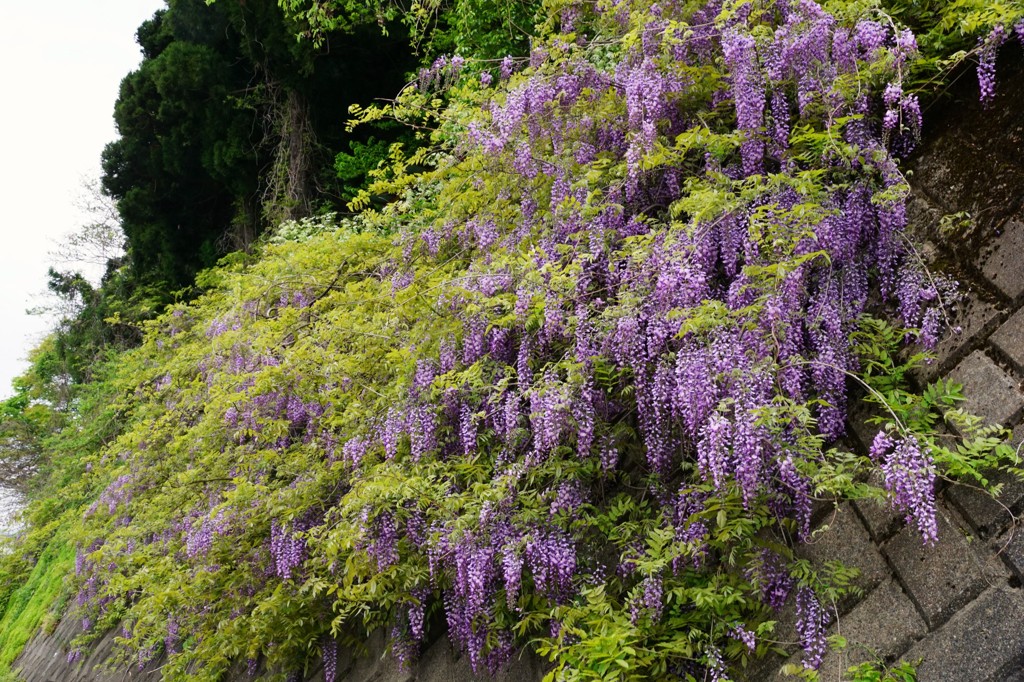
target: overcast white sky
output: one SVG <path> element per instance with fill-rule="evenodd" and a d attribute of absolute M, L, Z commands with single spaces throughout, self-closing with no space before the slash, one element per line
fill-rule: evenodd
<path fill-rule="evenodd" d="M 26 353 L 42 338 L 51 322 L 25 313 L 28 308 L 40 305 L 50 261 L 48 256 L 61 236 L 84 222 L 74 203 L 84 177 L 98 175 L 101 149 L 116 136 L 111 115 L 121 79 L 138 65 L 141 55 L 133 39 L 138 25 L 165 4 L 162 0 L 49 0 L 45 3 L 0 0 L 0 175 L 0 359 L 0 398 L 10 395 L 10 381 L 26 369 Z"/>

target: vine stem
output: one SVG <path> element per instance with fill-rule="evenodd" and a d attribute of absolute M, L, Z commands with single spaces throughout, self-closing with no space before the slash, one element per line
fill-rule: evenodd
<path fill-rule="evenodd" d="M 884 395 L 865 381 L 858 375 L 848 370 L 833 364 L 818 360 L 803 359 L 792 361 L 789 365 L 816 365 L 836 370 L 840 372 L 848 377 L 852 378 L 872 394 L 892 417 L 901 435 L 905 437 L 910 435 L 910 429 L 906 426 L 887 402 Z"/>

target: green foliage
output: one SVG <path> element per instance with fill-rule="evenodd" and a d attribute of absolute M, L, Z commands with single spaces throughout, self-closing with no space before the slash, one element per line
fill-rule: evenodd
<path fill-rule="evenodd" d="M 264 228 L 267 217 L 301 217 L 322 206 L 337 209 L 346 198 L 333 175 L 334 156 L 352 144 L 368 144 L 364 134 L 346 132 L 343 113 L 349 105 L 395 95 L 416 63 L 400 30 L 393 37 L 381 36 L 379 28 L 358 26 L 325 35 L 333 41 L 329 51 L 293 39 L 298 28 L 271 0 L 206 2 L 199 0 L 174 0 L 139 29 L 138 36 L 145 57 L 139 68 L 124 79 L 114 115 L 120 138 L 108 145 L 103 154 L 103 187 L 117 202 L 127 240 L 129 272 L 137 281 L 161 284 L 164 305 L 171 299 L 166 293 L 189 286 L 198 271 L 214 264 L 226 251 L 249 248 Z M 358 173 L 345 179 L 351 186 L 358 178 Z"/>
<path fill-rule="evenodd" d="M 936 58 L 957 53 L 962 50 L 972 51 L 978 38 L 987 35 L 995 26 L 1003 26 L 1008 30 L 1024 16 L 1024 6 L 1017 0 L 885 0 L 882 4 L 884 8 L 896 20 L 909 27 L 917 33 L 919 43 L 929 56 Z"/>
<path fill-rule="evenodd" d="M 927 94 L 934 93 L 963 73 L 965 67 L 977 64 L 983 41 L 996 27 L 1001 27 L 1008 33 L 1012 33 L 1012 27 L 1024 19 L 1024 4 L 1017 0 L 883 0 L 882 7 L 893 19 L 914 31 L 924 57 L 913 64 L 914 74 L 910 81 Z"/>
<path fill-rule="evenodd" d="M 529 38 L 542 5 L 541 0 L 513 0 L 497 3 L 480 0 L 417 0 L 409 4 L 388 0 L 373 0 L 367 3 L 356 0 L 332 0 L 328 2 L 313 2 L 309 0 L 279 0 L 280 5 L 290 17 L 305 24 L 303 35 L 318 45 L 326 41 L 330 31 L 348 31 L 359 25 L 373 23 L 383 26 L 400 21 L 407 29 L 413 42 L 425 56 L 428 62 L 443 53 L 459 54 L 474 59 L 499 60 L 508 55 L 521 56 L 529 49 Z"/>
<path fill-rule="evenodd" d="M 382 627 L 396 627 L 399 651 L 417 608 L 427 623 L 436 622 L 462 577 L 446 563 L 459 549 L 487 550 L 495 514 L 523 533 L 499 548 L 521 561 L 529 546 L 556 532 L 581 550 L 570 590 L 552 597 L 539 570 L 520 571 L 521 588 L 497 587 L 469 629 L 484 640 L 472 655 L 501 651 L 508 632 L 552 662 L 551 680 L 664 679 L 688 669 L 741 668 L 773 648 L 774 615 L 765 602 L 774 560 L 797 589 L 827 603 L 849 591 L 853 572 L 835 564 L 816 569 L 793 552 L 801 521 L 776 511 L 780 498 L 748 491 L 732 476 L 713 483 L 696 461 L 692 434 L 667 475 L 649 465 L 637 397 L 643 368 L 612 360 L 605 350 L 577 358 L 570 339 L 588 323 L 608 337 L 655 296 L 654 286 L 598 295 L 580 283 L 590 265 L 603 278 L 631 273 L 663 252 L 691 255 L 696 234 L 743 211 L 759 257 L 737 265 L 736 302 L 707 297 L 672 308 L 672 341 L 754 337 L 794 271 L 825 279 L 833 257 L 814 232 L 838 210 L 829 201 L 861 179 L 875 204 L 899 202 L 905 189 L 882 149 L 857 147 L 843 132 L 862 117 L 837 119 L 813 96 L 778 165 L 747 177 L 735 172 L 748 139 L 731 108 L 714 104 L 729 76 L 717 63 L 691 65 L 665 50 L 649 59 L 689 85 L 670 95 L 671 112 L 689 126 L 677 135 L 657 134 L 637 162 L 595 146 L 587 131 L 564 122 L 630 120 L 615 70 L 644 40 L 655 10 L 638 2 L 611 18 L 583 11 L 578 30 L 597 37 L 590 43 L 568 39 L 567 2 L 550 2 L 542 18 L 544 59 L 496 87 L 483 84 L 480 63 L 439 74 L 444 87 L 409 88 L 389 103 L 352 110 L 362 124 L 396 119 L 410 126 L 412 139 L 386 146 L 366 138 L 325 155 L 344 180 L 371 179 L 352 199 L 359 217 L 288 221 L 252 253 L 231 255 L 198 277 L 203 294 L 148 321 L 129 296 L 104 298 L 72 276 L 55 275 L 55 286 L 105 323 L 144 329 L 138 346 L 94 367 L 113 345 L 100 326 L 51 338 L 35 357 L 34 382 L 3 411 L 46 450 L 46 484 L 26 513 L 29 531 L 0 561 L 4 619 L 0 627 L 0 662 L 10 660 L 53 602 L 75 556 L 89 585 L 81 611 L 94 625 L 74 646 L 82 647 L 115 626 L 122 628 L 123 661 L 169 646 L 164 679 L 218 679 L 243 659 L 258 661 L 269 677 L 312 666 L 331 640 L 354 645 Z M 274 156 L 234 125 L 319 72 L 319 60 L 279 38 L 301 21 L 320 38 L 328 28 L 355 34 L 371 22 L 405 21 L 421 44 L 486 57 L 524 48 L 520 25 L 533 4 L 423 3 L 402 14 L 396 4 L 283 2 L 290 13 L 264 44 L 238 27 L 247 5 L 218 2 L 213 10 L 182 0 L 139 30 L 147 62 L 125 82 L 117 115 L 124 139 L 107 150 L 108 189 L 120 199 L 133 260 L 150 244 L 155 271 L 184 280 L 216 255 L 210 236 L 230 222 L 239 196 L 260 182 L 238 168 Z M 998 432 L 957 409 L 960 388 L 944 382 L 914 393 L 904 380 L 925 357 L 905 348 L 912 330 L 864 315 L 851 322 L 857 372 L 840 368 L 876 407 L 885 434 L 921 440 L 940 472 L 988 487 L 987 471 L 1014 459 Z M 827 397 L 778 394 L 750 417 L 768 444 L 781 444 L 814 500 L 888 496 L 865 481 L 878 463 L 832 444 L 818 427 Z M 514 173 L 513 151 L 485 154 L 467 140 L 492 126 L 517 89 L 527 82 L 560 88 L 538 113 L 549 128 L 570 131 L 557 142 L 541 135 L 525 161 L 547 164 L 534 175 Z M 487 356 L 451 363 L 417 386 L 420 363 L 467 345 L 474 319 L 527 343 L 561 311 L 566 335 L 516 367 Z M 586 389 L 611 406 L 598 432 L 603 452 L 578 451 L 580 435 L 569 430 L 534 462 L 531 447 L 544 403 L 563 411 Z M 612 230 L 555 242 L 548 237 L 557 226 L 583 227 L 624 212 L 623 185 L 660 179 L 666 170 L 679 171 L 671 199 L 629 208 L 639 227 L 620 239 Z M 721 370 L 721 382 L 808 364 L 835 370 L 823 360 L 780 359 L 786 329 L 771 329 L 746 366 Z M 384 443 L 389 421 L 412 394 L 438 427 L 437 442 L 420 452 L 410 428 Z M 841 82 L 837 97 L 851 99 L 892 77 L 892 64 L 880 59 Z M 257 63 L 282 84 L 225 105 L 236 67 L 250 78 Z M 523 403 L 503 438 L 488 423 L 512 387 Z M 600 78 L 574 101 L 561 79 L 582 64 Z M 480 245 L 467 226 L 485 221 L 518 239 Z M 912 680 L 907 666 L 884 670 L 862 665 L 861 679 Z M 404 530 L 386 561 L 380 546 L 387 525 Z M 557 167 L 579 184 L 555 202 Z M 185 218 L 190 246 L 170 240 L 170 225 Z M 74 374 L 81 385 L 53 400 L 61 376 Z M 848 24 L 877 8 L 872 2 L 848 6 Z M 767 41 L 769 25 L 754 14 L 752 35 Z M 303 548 L 295 566 L 281 559 L 284 545 Z M 576 490 L 585 502 L 563 509 L 558 498 Z M 736 399 L 725 398 L 714 409 L 735 416 Z M 650 586 L 663 591 L 655 608 L 643 601 Z M 196 91 L 209 94 L 202 107 L 184 106 Z M 53 417 L 60 420 L 49 438 L 37 431 Z M 593 308 L 557 308 L 580 297 Z M 942 422 L 953 424 L 962 440 L 940 431 Z M 186 215 L 200 203 L 217 214 Z M 753 652 L 737 633 L 756 635 Z M 690 509 L 665 500 L 700 500 Z"/>
<path fill-rule="evenodd" d="M 901 661 L 891 666 L 868 662 L 852 668 L 846 672 L 852 682 L 916 682 L 917 678 L 915 666 L 905 661 Z"/>
<path fill-rule="evenodd" d="M 6 673 L 25 645 L 36 633 L 52 609 L 62 608 L 64 604 L 55 604 L 56 599 L 67 592 L 66 577 L 74 572 L 74 549 L 62 532 L 60 539 L 54 539 L 48 543 L 26 576 L 19 571 L 11 571 L 10 562 L 5 556 L 0 563 L 0 585 L 18 586 L 8 595 L 3 595 L 3 616 L 0 620 L 0 674 Z"/>

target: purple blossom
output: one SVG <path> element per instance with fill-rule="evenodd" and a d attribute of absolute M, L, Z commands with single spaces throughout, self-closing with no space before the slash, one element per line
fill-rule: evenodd
<path fill-rule="evenodd" d="M 995 93 L 995 64 L 999 47 L 1006 41 L 1006 31 L 1002 25 L 996 25 L 985 39 L 979 41 L 977 74 L 980 88 L 980 99 L 983 106 L 988 107 L 994 101 Z"/>
<path fill-rule="evenodd" d="M 904 512 L 907 522 L 915 524 L 925 544 L 934 544 L 937 540 L 937 528 L 935 494 L 935 468 L 926 448 L 922 447 L 913 435 L 909 434 L 896 441 L 884 431 L 880 431 L 876 436 L 870 449 L 870 456 L 877 461 L 881 461 L 881 469 L 884 475 L 884 486 L 891 493 L 893 506 Z"/>
<path fill-rule="evenodd" d="M 880 22 L 864 20 L 857 23 L 854 32 L 855 41 L 861 50 L 863 55 L 869 60 L 873 60 L 877 56 L 877 52 L 884 47 L 888 36 L 888 29 Z"/>
<path fill-rule="evenodd" d="M 780 610 L 786 601 L 794 585 L 794 581 L 781 556 L 764 548 L 748 570 L 748 574 L 759 588 L 763 602 L 776 611 Z"/>
<path fill-rule="evenodd" d="M 639 586 L 639 593 L 630 606 L 630 618 L 633 624 L 638 624 L 644 617 L 649 618 L 652 623 L 660 622 L 664 601 L 663 581 L 659 575 L 646 576 Z"/>
<path fill-rule="evenodd" d="M 371 525 L 370 535 L 372 539 L 367 551 L 370 557 L 375 561 L 378 571 L 384 572 L 398 563 L 399 558 L 398 547 L 398 535 L 393 515 L 384 511 Z"/>
<path fill-rule="evenodd" d="M 338 648 L 337 641 L 329 634 L 324 634 L 321 639 L 321 648 L 324 667 L 324 674 L 325 682 L 335 682 L 337 678 Z"/>
<path fill-rule="evenodd" d="M 576 550 L 568 536 L 555 528 L 539 532 L 527 543 L 526 558 L 532 574 L 536 588 L 540 593 L 556 601 L 563 599 L 571 592 L 572 580 L 576 570 L 577 562 Z"/>
<path fill-rule="evenodd" d="M 826 635 L 826 628 L 831 620 L 830 615 L 823 608 L 814 591 L 806 587 L 802 587 L 797 590 L 797 628 L 804 654 L 802 661 L 805 668 L 816 670 L 820 667 L 827 646 Z"/>
<path fill-rule="evenodd" d="M 733 30 L 722 35 L 722 46 L 724 59 L 732 74 L 732 93 L 737 115 L 737 128 L 746 134 L 746 139 L 742 145 L 743 169 L 746 176 L 762 172 L 764 144 L 758 137 L 758 131 L 762 127 L 766 100 L 763 79 L 758 63 L 755 40 L 752 36 Z"/>
<path fill-rule="evenodd" d="M 507 602 L 509 609 L 514 609 L 520 590 L 522 578 L 522 570 L 525 558 L 520 549 L 515 544 L 506 544 L 501 553 L 502 571 Z"/>
<path fill-rule="evenodd" d="M 752 653 L 756 650 L 756 643 L 757 639 L 755 633 L 749 630 L 742 625 L 735 625 L 730 632 L 730 636 L 746 645 L 749 652 Z"/>
<path fill-rule="evenodd" d="M 302 565 L 306 557 L 306 545 L 305 540 L 297 536 L 275 520 L 271 527 L 270 550 L 276 575 L 283 580 L 291 580 L 296 569 Z"/>
<path fill-rule="evenodd" d="M 173 618 L 169 618 L 167 626 L 167 631 L 164 639 L 165 651 L 169 654 L 177 653 L 179 649 L 180 639 L 178 622 Z"/>

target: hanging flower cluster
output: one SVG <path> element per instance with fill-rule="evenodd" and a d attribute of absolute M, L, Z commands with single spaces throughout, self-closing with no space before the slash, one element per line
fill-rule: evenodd
<path fill-rule="evenodd" d="M 852 340 L 868 310 L 887 317 L 907 344 L 936 342 L 943 284 L 923 275 L 906 246 L 906 186 L 897 163 L 919 140 L 922 114 L 901 76 L 918 49 L 913 35 L 874 15 L 840 20 L 811 0 L 642 2 L 561 2 L 558 26 L 525 60 L 504 60 L 499 79 L 454 56 L 424 70 L 406 97 L 425 107 L 442 87 L 452 99 L 437 136 L 451 142 L 416 183 L 402 178 L 380 192 L 405 198 L 366 222 L 392 231 L 336 232 L 270 248 L 262 262 L 174 317 L 173 344 L 153 336 L 141 362 L 167 395 L 123 439 L 129 461 L 112 458 L 90 476 L 118 474 L 84 524 L 91 547 L 79 566 L 85 612 L 115 598 L 133 628 L 124 639 L 140 651 L 161 644 L 173 653 L 164 674 L 185 676 L 191 666 L 223 664 L 224 647 L 267 670 L 288 670 L 320 650 L 328 680 L 337 670 L 337 637 L 385 630 L 400 661 L 412 661 L 438 621 L 476 670 L 497 670 L 524 639 L 537 638 L 562 675 L 603 665 L 600 642 L 613 637 L 625 668 L 719 680 L 751 652 L 765 653 L 772 612 L 795 600 L 807 667 L 820 665 L 828 618 L 815 582 L 791 571 L 792 544 L 808 537 L 814 491 L 829 488 L 830 446 L 841 437 L 861 360 Z M 860 466 L 881 468 L 887 491 L 928 543 L 935 541 L 934 468 L 929 449 L 909 433 L 882 436 Z"/>

